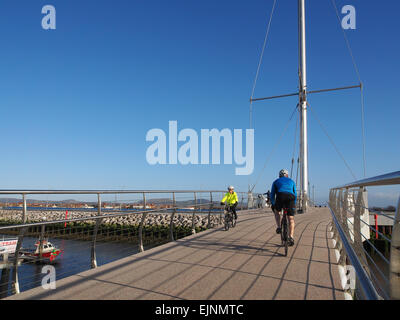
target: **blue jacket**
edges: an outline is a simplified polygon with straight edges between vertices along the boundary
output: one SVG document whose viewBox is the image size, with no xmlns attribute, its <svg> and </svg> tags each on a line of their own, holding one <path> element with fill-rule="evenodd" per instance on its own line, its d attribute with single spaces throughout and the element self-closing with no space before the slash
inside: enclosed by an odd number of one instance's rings
<svg viewBox="0 0 400 320">
<path fill-rule="evenodd" d="M 275 200 L 276 194 L 280 192 L 292 194 L 295 196 L 295 204 L 296 202 L 297 195 L 296 191 L 296 187 L 294 181 L 291 179 L 286 177 L 282 177 L 276 180 L 275 180 L 273 184 L 272 185 L 270 197 L 271 201 L 272 204 L 275 205 Z"/>
</svg>

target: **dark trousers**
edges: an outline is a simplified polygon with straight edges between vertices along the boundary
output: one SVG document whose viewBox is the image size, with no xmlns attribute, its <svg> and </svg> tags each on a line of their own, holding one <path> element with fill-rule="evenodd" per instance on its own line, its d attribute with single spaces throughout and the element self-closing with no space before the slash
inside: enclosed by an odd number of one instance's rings
<svg viewBox="0 0 400 320">
<path fill-rule="evenodd" d="M 236 208 L 238 204 L 237 201 L 234 205 L 230 206 L 232 212 L 235 219 L 237 219 L 237 217 Z"/>
</svg>

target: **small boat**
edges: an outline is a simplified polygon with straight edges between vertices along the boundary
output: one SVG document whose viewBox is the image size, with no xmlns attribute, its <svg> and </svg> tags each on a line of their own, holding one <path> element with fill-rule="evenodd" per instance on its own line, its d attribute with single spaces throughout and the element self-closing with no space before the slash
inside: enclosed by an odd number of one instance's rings
<svg viewBox="0 0 400 320">
<path fill-rule="evenodd" d="M 35 244 L 36 248 L 31 250 L 23 249 L 20 250 L 21 257 L 25 260 L 30 260 L 39 261 L 47 263 L 53 262 L 56 258 L 61 252 L 61 250 L 55 247 L 52 243 L 47 240 L 43 240 L 42 243 L 42 250 L 41 259 L 40 256 L 40 250 L 41 242 L 39 239 Z"/>
</svg>

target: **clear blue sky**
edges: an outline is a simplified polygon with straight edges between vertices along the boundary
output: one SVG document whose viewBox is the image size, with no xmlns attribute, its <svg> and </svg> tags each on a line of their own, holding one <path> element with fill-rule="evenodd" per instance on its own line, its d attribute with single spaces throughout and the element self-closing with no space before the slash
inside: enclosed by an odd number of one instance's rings
<svg viewBox="0 0 400 320">
<path fill-rule="evenodd" d="M 251 176 L 234 176 L 235 165 L 205 166 L 183 165 L 149 166 L 144 155 L 150 143 L 145 141 L 146 132 L 153 128 L 168 129 L 168 120 L 178 120 L 178 129 L 246 129 L 249 125 L 249 99 L 267 24 L 273 0 L 234 1 L 222 0 L 173 0 L 169 1 L 103 0 L 22 0 L 0 2 L 0 117 L 1 157 L 0 188 L 25 188 L 84 189 L 89 188 L 174 189 L 224 189 L 229 183 L 246 192 L 249 183 L 254 183 L 297 102 L 296 98 L 255 104 L 255 170 Z M 346 30 L 365 86 L 365 105 L 367 177 L 399 170 L 400 150 L 399 109 L 398 94 L 400 67 L 400 44 L 398 40 L 400 3 L 392 0 L 375 1 L 369 0 L 337 1 L 338 8 L 350 3 L 357 9 L 357 30 Z M 309 90 L 358 84 L 357 78 L 330 0 L 307 0 L 307 36 L 308 82 Z M 277 6 L 256 90 L 256 97 L 295 92 L 298 84 L 297 1 L 279 1 Z M 360 95 L 358 90 L 310 96 L 311 105 L 358 178 L 363 178 Z M 328 188 L 352 181 L 352 177 L 311 114 L 309 118 L 309 142 L 310 184 L 315 185 L 317 201 L 327 200 Z M 292 121 L 282 143 L 270 159 L 255 190 L 266 192 L 282 167 L 290 169 L 296 122 Z M 41 27 L 41 8 L 48 3 L 57 9 L 57 29 L 45 31 Z M 386 192 L 377 193 L 377 197 L 393 204 L 398 188 L 391 188 Z"/>
</svg>

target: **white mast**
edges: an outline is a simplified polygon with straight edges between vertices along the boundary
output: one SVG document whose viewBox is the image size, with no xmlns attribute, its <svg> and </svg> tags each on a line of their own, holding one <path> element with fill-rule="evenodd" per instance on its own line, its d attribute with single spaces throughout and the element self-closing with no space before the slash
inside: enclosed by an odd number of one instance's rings
<svg viewBox="0 0 400 320">
<path fill-rule="evenodd" d="M 305 213 L 307 209 L 308 189 L 308 152 L 307 129 L 307 99 L 306 95 L 307 87 L 306 64 L 306 41 L 305 18 L 305 0 L 298 0 L 298 9 L 299 31 L 299 83 L 300 81 L 299 90 L 299 101 L 300 123 L 300 200 L 300 209 Z"/>
<path fill-rule="evenodd" d="M 297 188 L 299 192 L 298 204 L 299 202 L 301 212 L 306 212 L 309 204 L 309 192 L 308 161 L 307 116 L 307 94 L 337 91 L 358 88 L 362 88 L 362 84 L 350 86 L 318 90 L 308 90 L 307 87 L 306 60 L 306 38 L 305 15 L 305 0 L 298 0 L 298 27 L 299 49 L 299 92 L 261 98 L 250 98 L 250 102 L 263 101 L 287 97 L 299 96 L 299 103 L 298 108 L 300 116 L 300 137 L 299 164 L 298 168 L 300 169 L 300 184 Z M 258 181 L 257 181 L 250 190 L 253 190 Z M 258 76 L 258 69 L 256 77 Z M 265 46 L 266 39 L 264 43 Z"/>
</svg>

